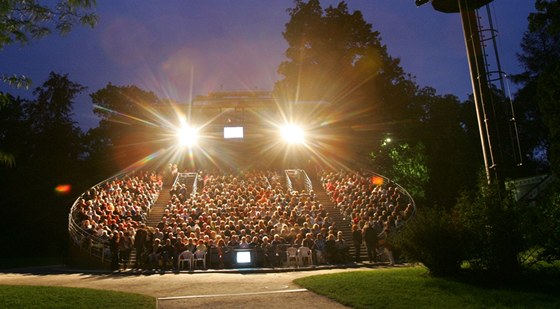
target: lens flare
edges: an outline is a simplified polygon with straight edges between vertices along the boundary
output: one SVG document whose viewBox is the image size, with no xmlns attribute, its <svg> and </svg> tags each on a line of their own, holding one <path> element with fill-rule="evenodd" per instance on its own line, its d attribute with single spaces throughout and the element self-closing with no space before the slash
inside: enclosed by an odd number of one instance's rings
<svg viewBox="0 0 560 309">
<path fill-rule="evenodd" d="M 371 183 L 375 185 L 379 185 L 377 186 L 383 185 L 384 181 L 385 180 L 381 177 L 377 176 L 372 176 L 371 179 Z"/>
<path fill-rule="evenodd" d="M 61 184 L 55 187 L 55 192 L 60 195 L 65 195 L 70 193 L 71 191 L 71 185 L 69 184 Z"/>
</svg>

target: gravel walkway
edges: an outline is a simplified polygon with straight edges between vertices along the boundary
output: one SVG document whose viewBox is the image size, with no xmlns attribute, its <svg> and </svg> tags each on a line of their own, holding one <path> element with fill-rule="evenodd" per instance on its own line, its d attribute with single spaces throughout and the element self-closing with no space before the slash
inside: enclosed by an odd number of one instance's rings
<svg viewBox="0 0 560 309">
<path fill-rule="evenodd" d="M 158 308 L 213 308 L 219 306 L 225 308 L 347 308 L 334 301 L 301 288 L 293 283 L 294 279 L 307 276 L 339 272 L 368 270 L 372 267 L 347 268 L 343 269 L 325 269 L 271 272 L 254 272 L 248 271 L 222 272 L 200 271 L 192 273 L 154 273 L 150 274 L 129 272 L 117 273 L 94 273 L 68 269 L 61 267 L 52 267 L 48 268 L 14 270 L 13 272 L 0 272 L 0 284 L 13 285 L 40 285 L 89 288 L 137 293 L 151 296 L 158 299 Z"/>
</svg>

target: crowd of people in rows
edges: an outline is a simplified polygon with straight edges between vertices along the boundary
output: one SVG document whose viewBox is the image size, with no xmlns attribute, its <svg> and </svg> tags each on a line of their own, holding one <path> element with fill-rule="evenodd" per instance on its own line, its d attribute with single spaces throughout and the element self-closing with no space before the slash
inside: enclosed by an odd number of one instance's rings
<svg viewBox="0 0 560 309">
<path fill-rule="evenodd" d="M 385 178 L 345 171 L 333 172 L 322 172 L 321 182 L 332 200 L 352 226 L 352 240 L 356 249 L 356 260 L 359 260 L 361 245 L 364 241 L 370 262 L 374 262 L 377 256 L 377 249 L 382 248 L 385 252 L 392 265 L 394 261 L 390 240 L 391 236 L 412 216 L 414 209 L 412 202 L 407 194 L 394 184 L 385 184 Z"/>
<path fill-rule="evenodd" d="M 348 248 L 348 244 L 323 206 L 317 201 L 314 192 L 287 191 L 283 183 L 283 175 L 278 172 L 257 170 L 233 174 L 199 172 L 196 192 L 192 193 L 186 184 L 176 183 L 170 191 L 170 197 L 161 221 L 154 229 L 146 228 L 146 237 L 142 236 L 139 241 L 145 245 L 137 248 L 137 257 L 141 267 L 177 267 L 179 255 L 186 250 L 201 255 L 206 255 L 208 263 L 213 267 L 231 267 L 234 263 L 233 254 L 236 249 L 252 249 L 255 266 L 281 266 L 286 258 L 285 250 L 289 247 L 307 247 L 312 250 L 315 261 L 321 263 L 338 263 Z"/>
<path fill-rule="evenodd" d="M 155 172 L 143 171 L 138 171 L 128 175 L 112 179 L 96 186 L 84 193 L 75 204 L 71 214 L 74 220 L 89 237 L 83 237 L 81 240 L 89 245 L 93 236 L 102 241 L 107 242 L 112 239 L 119 238 L 119 248 L 125 256 L 125 252 L 130 253 L 131 243 L 137 229 L 146 218 L 152 206 L 159 196 L 163 186 L 162 176 Z"/>
<path fill-rule="evenodd" d="M 178 268 L 181 255 L 186 251 L 203 257 L 211 268 L 227 268 L 235 265 L 234 252 L 238 249 L 251 249 L 255 266 L 268 267 L 282 266 L 286 259 L 286 249 L 290 247 L 306 247 L 311 249 L 314 263 L 341 263 L 349 260 L 349 244 L 313 191 L 293 191 L 285 189 L 284 176 L 281 172 L 254 170 L 234 174 L 219 172 L 197 172 L 195 193 L 191 183 L 175 183 L 168 193 L 168 201 L 163 215 L 156 227 L 149 227 L 144 224 L 148 212 L 160 193 L 165 178 L 174 179 L 177 174 L 175 169 L 165 177 L 155 172 L 136 172 L 125 177 L 113 179 L 86 192 L 76 204 L 73 213 L 74 220 L 89 234 L 109 244 L 107 253 L 112 257 L 112 265 L 114 269 L 131 266 L 144 269 L 155 269 Z M 324 187 L 334 202 L 353 224 L 353 239 L 359 257 L 361 244 L 364 239 L 371 262 L 375 259 L 379 238 L 383 239 L 410 216 L 411 206 L 401 192 L 394 187 L 375 185 L 367 177 L 347 172 L 326 172 L 320 177 Z M 135 266 L 128 264 L 132 250 L 137 254 Z"/>
</svg>

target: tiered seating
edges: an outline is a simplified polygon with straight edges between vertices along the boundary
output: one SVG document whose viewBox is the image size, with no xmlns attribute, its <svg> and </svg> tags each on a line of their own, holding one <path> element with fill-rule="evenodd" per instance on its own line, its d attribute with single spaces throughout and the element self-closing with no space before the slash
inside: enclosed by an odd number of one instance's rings
<svg viewBox="0 0 560 309">
<path fill-rule="evenodd" d="M 185 243 L 201 241 L 206 245 L 210 265 L 216 267 L 233 265 L 232 256 L 227 255 L 235 249 L 253 249 L 257 266 L 279 266 L 283 260 L 285 248 L 289 247 L 300 248 L 304 243 L 311 248 L 322 250 L 322 245 L 317 247 L 314 243 L 318 234 L 322 234 L 321 238 L 326 239 L 328 233 L 333 232 L 331 220 L 324 209 L 315 199 L 313 192 L 287 191 L 282 184 L 283 174 L 273 171 L 252 171 L 239 174 L 200 173 L 199 178 L 202 183 L 200 190 L 193 195 L 186 195 L 180 190 L 173 190 L 163 218 L 154 231 L 164 239 Z M 220 241 L 224 244 L 222 248 L 217 248 Z M 223 254 L 215 254 L 218 250 Z M 182 252 L 176 252 L 178 257 Z"/>
<path fill-rule="evenodd" d="M 346 217 L 348 221 L 358 225 L 360 229 L 367 223 L 377 226 L 381 231 L 383 227 L 388 227 L 391 229 L 398 229 L 405 221 L 411 217 L 414 209 L 413 203 L 408 194 L 404 192 L 395 184 L 384 182 L 377 184 L 372 181 L 371 177 L 363 174 L 344 171 L 338 172 L 323 172 L 321 179 L 323 186 L 328 193 L 332 200 Z"/>
<path fill-rule="evenodd" d="M 310 187 L 311 183 L 295 186 L 302 191 L 294 191 L 294 175 L 305 172 L 299 170 L 287 172 L 254 170 L 240 173 L 204 172 L 189 173 L 188 184 L 177 181 L 169 192 L 161 196 L 169 198 L 161 220 L 156 226 L 144 226 L 146 215 L 157 198 L 163 185 L 162 177 L 155 172 L 138 172 L 119 178 L 111 179 L 94 187 L 79 198 L 72 208 L 70 216 L 70 230 L 75 240 L 92 248 L 101 248 L 101 256 L 111 256 L 114 269 L 121 263 L 126 263 L 131 252 L 136 253 L 137 267 L 146 269 L 161 268 L 222 268 L 235 266 L 233 253 L 237 250 L 251 250 L 253 257 L 253 266 L 277 267 L 294 261 L 297 266 L 327 263 L 338 263 L 347 261 L 349 245 Z M 366 223 L 376 227 L 381 231 L 385 228 L 396 229 L 412 215 L 413 207 L 409 196 L 398 187 L 387 183 L 382 185 L 372 183 L 369 177 L 355 173 L 345 172 L 324 172 L 321 176 L 321 183 L 339 209 L 346 217 L 346 221 L 363 228 Z"/>
<path fill-rule="evenodd" d="M 132 248 L 132 242 L 138 228 L 145 219 L 150 208 L 158 197 L 162 187 L 162 177 L 154 172 L 138 171 L 128 175 L 113 178 L 95 186 L 82 195 L 71 208 L 69 219 L 69 229 L 74 240 L 83 247 L 92 250 L 96 248 L 100 248 L 99 256 L 110 256 L 109 248 L 112 239 L 118 238 L 120 242 L 110 251 L 114 252 L 118 250 L 123 252 L 124 260 Z"/>
<path fill-rule="evenodd" d="M 344 216 L 346 221 L 351 222 L 354 231 L 362 231 L 362 237 L 353 239 L 361 239 L 365 242 L 369 261 L 374 263 L 378 254 L 377 249 L 382 249 L 391 265 L 395 263 L 392 251 L 391 237 L 405 222 L 413 216 L 415 207 L 410 195 L 399 186 L 380 176 L 375 176 L 346 171 L 332 172 L 322 172 L 321 179 L 323 186 L 328 193 L 331 199 L 336 205 Z M 360 260 L 359 248 L 362 242 L 358 240 L 355 245 L 356 261 Z"/>
</svg>

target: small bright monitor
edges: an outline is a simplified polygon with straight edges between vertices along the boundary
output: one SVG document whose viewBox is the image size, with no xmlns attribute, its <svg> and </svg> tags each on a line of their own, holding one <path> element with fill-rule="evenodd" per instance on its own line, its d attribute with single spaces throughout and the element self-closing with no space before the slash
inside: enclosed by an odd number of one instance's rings
<svg viewBox="0 0 560 309">
<path fill-rule="evenodd" d="M 244 128 L 240 126 L 236 126 L 238 127 L 224 127 L 224 139 L 242 139 L 244 136 Z"/>
<path fill-rule="evenodd" d="M 239 264 L 248 264 L 252 262 L 251 259 L 251 252 L 249 251 L 236 251 L 236 263 Z"/>
</svg>

